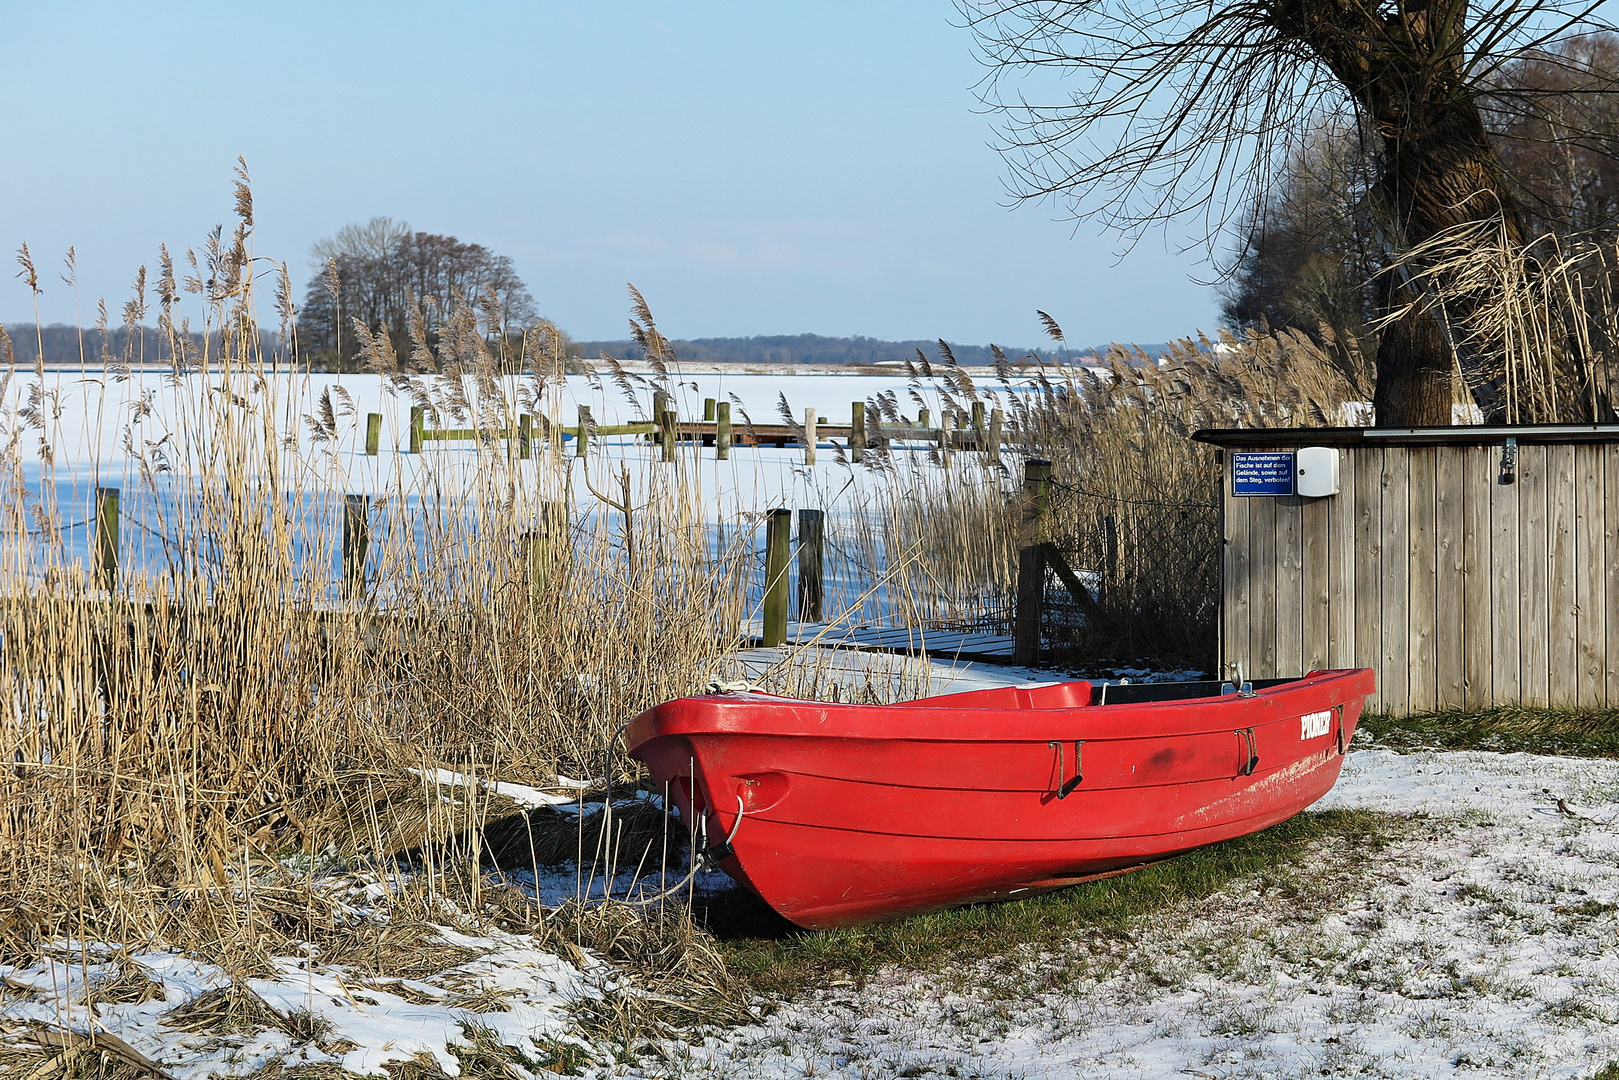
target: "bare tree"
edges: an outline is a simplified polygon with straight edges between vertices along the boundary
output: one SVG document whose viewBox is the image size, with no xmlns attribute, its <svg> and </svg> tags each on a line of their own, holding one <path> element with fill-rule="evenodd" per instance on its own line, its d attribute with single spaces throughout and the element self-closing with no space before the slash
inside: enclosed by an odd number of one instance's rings
<svg viewBox="0 0 1619 1080">
<path fill-rule="evenodd" d="M 1459 370 L 1487 418 L 1505 415 L 1504 376 L 1489 363 L 1494 321 L 1474 318 L 1491 300 L 1472 279 L 1435 300 L 1436 275 L 1411 272 L 1406 260 L 1416 251 L 1432 256 L 1443 238 L 1465 246 L 1488 232 L 1509 248 L 1524 241 L 1522 216 L 1485 125 L 1481 103 L 1503 67 L 1536 54 L 1567 65 L 1544 46 L 1574 32 L 1608 29 L 1592 3 L 1536 0 L 1262 0 L 958 0 L 991 72 L 983 93 L 1004 119 L 1001 149 L 1013 168 L 1014 192 L 1022 198 L 1054 197 L 1130 231 L 1177 215 L 1202 214 L 1211 242 L 1242 206 L 1264 201 L 1270 180 L 1322 114 L 1342 116 L 1375 142 L 1381 170 L 1370 194 L 1373 213 L 1392 272 L 1383 275 L 1379 304 L 1387 320 L 1378 343 L 1376 404 L 1380 425 L 1449 424 Z M 1054 100 L 1040 100 L 1042 76 L 1065 77 Z"/>
<path fill-rule="evenodd" d="M 297 323 L 302 349 L 343 367 L 355 363 L 361 351 L 361 338 L 349 328 L 356 319 L 371 331 L 386 328 L 401 364 L 407 363 L 412 317 L 417 317 L 430 347 L 436 343 L 442 322 L 458 307 L 474 306 L 482 312 L 487 337 L 516 334 L 538 318 L 536 305 L 509 258 L 450 236 L 413 231 L 408 223 L 379 216 L 364 224 L 350 224 L 312 246 L 312 277 Z"/>
</svg>

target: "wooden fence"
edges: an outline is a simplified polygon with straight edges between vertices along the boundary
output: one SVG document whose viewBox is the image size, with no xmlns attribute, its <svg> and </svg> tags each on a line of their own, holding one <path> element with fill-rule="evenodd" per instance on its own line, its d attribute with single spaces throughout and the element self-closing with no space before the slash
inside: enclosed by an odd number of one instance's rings
<svg viewBox="0 0 1619 1080">
<path fill-rule="evenodd" d="M 1308 429 L 1204 431 L 1196 437 L 1224 448 L 1221 650 L 1223 676 L 1286 677 L 1321 668 L 1372 667 L 1378 675 L 1377 707 L 1397 713 L 1509 703 L 1586 707 L 1619 706 L 1619 425 L 1421 429 Z M 1240 452 L 1293 450 L 1305 446 L 1331 446 L 1339 453 L 1339 491 L 1328 497 L 1234 495 L 1234 464 Z"/>
</svg>

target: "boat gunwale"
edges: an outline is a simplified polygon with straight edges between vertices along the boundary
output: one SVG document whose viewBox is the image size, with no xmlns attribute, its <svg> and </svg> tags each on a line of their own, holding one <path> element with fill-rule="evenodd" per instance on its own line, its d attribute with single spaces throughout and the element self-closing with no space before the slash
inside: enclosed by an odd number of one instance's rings
<svg viewBox="0 0 1619 1080">
<path fill-rule="evenodd" d="M 1054 738 L 1108 741 L 1166 738 L 1232 731 L 1294 720 L 1307 713 L 1361 702 L 1375 690 L 1371 668 L 1322 670 L 1257 692 L 1252 696 L 1232 695 L 1104 705 L 1072 705 L 1044 708 L 1001 703 L 974 708 L 958 701 L 974 694 L 1003 694 L 1009 687 L 882 705 L 822 702 L 755 693 L 715 694 L 676 699 L 643 712 L 626 728 L 625 741 L 632 754 L 643 744 L 662 737 L 727 737 L 748 736 L 850 740 L 981 744 L 1042 741 Z"/>
</svg>

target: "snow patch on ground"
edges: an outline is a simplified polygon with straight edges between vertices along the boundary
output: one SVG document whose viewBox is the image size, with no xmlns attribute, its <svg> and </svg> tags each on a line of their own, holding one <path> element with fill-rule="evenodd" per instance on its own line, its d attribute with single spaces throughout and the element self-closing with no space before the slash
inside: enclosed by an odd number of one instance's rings
<svg viewBox="0 0 1619 1080">
<path fill-rule="evenodd" d="M 1619 946 L 1615 940 L 1619 882 L 1619 762 L 1489 753 L 1397 753 L 1373 748 L 1349 755 L 1340 783 L 1318 808 L 1358 808 L 1421 816 L 1412 835 L 1378 856 L 1374 872 L 1349 885 L 1323 910 L 1278 916 L 1287 900 L 1244 888 L 1229 889 L 1196 911 L 1176 911 L 1140 931 L 1119 961 L 1060 989 L 1047 989 L 1040 959 L 1006 970 L 888 976 L 857 991 L 830 989 L 782 1009 L 765 1023 L 710 1039 L 678 1060 L 676 1075 L 765 1078 L 912 1076 L 1091 1078 L 1370 1076 L 1424 1078 L 1444 1075 L 1585 1078 L 1619 1055 Z M 1052 956 L 1066 949 L 1107 949 L 1100 942 L 1052 943 Z"/>
</svg>

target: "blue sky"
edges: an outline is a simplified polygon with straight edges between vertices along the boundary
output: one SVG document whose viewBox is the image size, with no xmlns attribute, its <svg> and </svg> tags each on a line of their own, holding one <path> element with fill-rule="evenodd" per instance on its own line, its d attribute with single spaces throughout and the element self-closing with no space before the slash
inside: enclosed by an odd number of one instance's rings
<svg viewBox="0 0 1619 1080">
<path fill-rule="evenodd" d="M 68 245 L 77 247 L 86 322 L 99 295 L 117 312 L 139 264 L 154 265 L 160 241 L 179 251 L 231 216 L 231 170 L 239 153 L 251 167 L 258 218 L 256 253 L 288 261 L 301 292 L 311 243 L 345 224 L 384 214 L 510 254 L 544 312 L 577 338 L 624 337 L 627 281 L 645 292 L 666 334 L 685 337 L 811 332 L 1031 345 L 1041 340 L 1035 308 L 1051 311 L 1076 343 L 1161 340 L 1217 325 L 1217 297 L 1192 279 L 1210 274 L 1180 234 L 1152 233 L 1120 262 L 1118 238 L 1063 220 L 1054 206 L 1006 207 L 1003 165 L 988 145 L 992 132 L 971 91 L 982 72 L 947 0 L 723 2 L 458 3 L 105 4 L 0 0 L 0 241 L 10 252 L 27 240 L 45 274 L 44 320 L 73 321 L 75 300 L 55 272 Z M 0 275 L 0 319 L 32 319 L 26 287 Z"/>
</svg>

